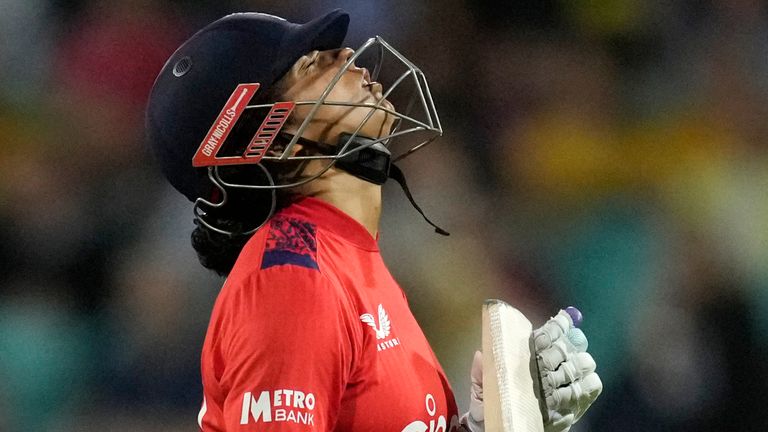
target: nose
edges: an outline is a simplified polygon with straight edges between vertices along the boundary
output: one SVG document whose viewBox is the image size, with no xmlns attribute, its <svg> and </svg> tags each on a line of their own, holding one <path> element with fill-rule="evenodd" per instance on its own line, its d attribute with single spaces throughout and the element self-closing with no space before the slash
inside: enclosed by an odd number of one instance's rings
<svg viewBox="0 0 768 432">
<path fill-rule="evenodd" d="M 344 62 L 348 61 L 349 59 L 355 52 L 352 48 L 346 47 L 347 48 L 342 48 L 338 50 L 337 55 L 337 60 Z"/>
<path fill-rule="evenodd" d="M 337 49 L 327 50 L 319 52 L 319 59 L 322 64 L 329 66 L 334 64 L 340 66 L 347 62 L 349 59 L 356 51 L 351 48 L 339 48 Z M 355 68 L 354 63 L 350 68 Z"/>
<path fill-rule="evenodd" d="M 347 48 L 340 48 L 336 53 L 336 61 L 340 66 L 348 62 L 351 57 L 355 54 L 355 50 L 351 48 L 345 47 Z M 370 77 L 367 71 L 367 69 L 359 67 L 353 62 L 349 66 L 346 70 L 353 71 L 357 71 L 364 72 L 367 81 L 370 81 Z"/>
</svg>

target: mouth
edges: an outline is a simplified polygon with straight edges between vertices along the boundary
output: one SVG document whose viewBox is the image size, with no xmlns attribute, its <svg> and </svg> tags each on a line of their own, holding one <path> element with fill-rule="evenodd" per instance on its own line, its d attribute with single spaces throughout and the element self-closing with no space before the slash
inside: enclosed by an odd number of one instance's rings
<svg viewBox="0 0 768 432">
<path fill-rule="evenodd" d="M 394 108 L 391 103 L 387 100 L 383 98 L 383 85 L 376 81 L 371 81 L 370 73 L 367 68 L 362 68 L 363 80 L 362 87 L 367 88 L 376 100 L 377 101 L 383 100 L 382 106 L 385 108 L 392 109 Z"/>
<path fill-rule="evenodd" d="M 364 84 L 363 87 L 367 88 L 377 101 L 378 100 L 383 99 L 383 85 L 378 82 L 374 81 L 370 82 Z"/>
</svg>

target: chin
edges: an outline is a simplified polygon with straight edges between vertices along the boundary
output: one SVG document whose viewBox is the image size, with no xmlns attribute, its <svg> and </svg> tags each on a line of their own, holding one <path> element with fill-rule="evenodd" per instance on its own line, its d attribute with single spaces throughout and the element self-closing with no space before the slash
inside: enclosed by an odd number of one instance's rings
<svg viewBox="0 0 768 432">
<path fill-rule="evenodd" d="M 394 116 L 388 113 L 383 111 L 378 110 L 372 117 L 370 122 L 378 126 L 374 129 L 372 126 L 370 129 L 374 134 L 377 138 L 388 135 L 390 134 L 395 120 Z M 386 104 L 382 104 L 382 106 L 390 110 L 394 110 L 391 104 L 390 105 L 387 101 Z"/>
</svg>

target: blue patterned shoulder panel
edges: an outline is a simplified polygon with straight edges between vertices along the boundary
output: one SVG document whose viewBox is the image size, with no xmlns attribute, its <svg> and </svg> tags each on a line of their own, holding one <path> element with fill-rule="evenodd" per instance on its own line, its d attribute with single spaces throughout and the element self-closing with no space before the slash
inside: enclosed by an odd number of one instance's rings
<svg viewBox="0 0 768 432">
<path fill-rule="evenodd" d="M 261 267 L 265 269 L 280 265 L 294 265 L 318 270 L 316 255 L 317 250 L 316 235 L 316 228 L 314 224 L 298 219 L 281 216 L 276 216 L 270 221 L 267 241 Z"/>
</svg>

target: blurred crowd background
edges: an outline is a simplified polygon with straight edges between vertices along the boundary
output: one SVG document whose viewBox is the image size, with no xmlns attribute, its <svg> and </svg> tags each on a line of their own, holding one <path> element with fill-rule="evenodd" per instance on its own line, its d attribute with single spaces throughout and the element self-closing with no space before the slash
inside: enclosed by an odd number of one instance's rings
<svg viewBox="0 0 768 432">
<path fill-rule="evenodd" d="M 768 325 L 768 9 L 760 0 L 473 0 L 284 0 L 207 2 L 190 0 L 0 0 L 0 431 L 194 431 L 201 398 L 199 355 L 210 311 L 222 281 L 198 265 L 188 237 L 193 229 L 191 204 L 164 181 L 144 144 L 143 113 L 150 86 L 168 55 L 195 30 L 230 11 L 265 11 L 301 22 L 339 6 L 353 15 L 347 45 L 354 47 L 375 33 L 383 36 L 426 72 L 446 136 L 404 163 L 414 195 L 429 215 L 453 234 L 446 239 L 433 233 L 394 185 L 387 185 L 380 246 L 451 380 L 460 406 L 467 409 L 470 361 L 480 342 L 480 308 L 483 298 L 498 297 L 520 307 L 536 325 L 571 303 L 585 312 L 584 327 L 606 389 L 576 431 L 763 431 Z"/>
</svg>

